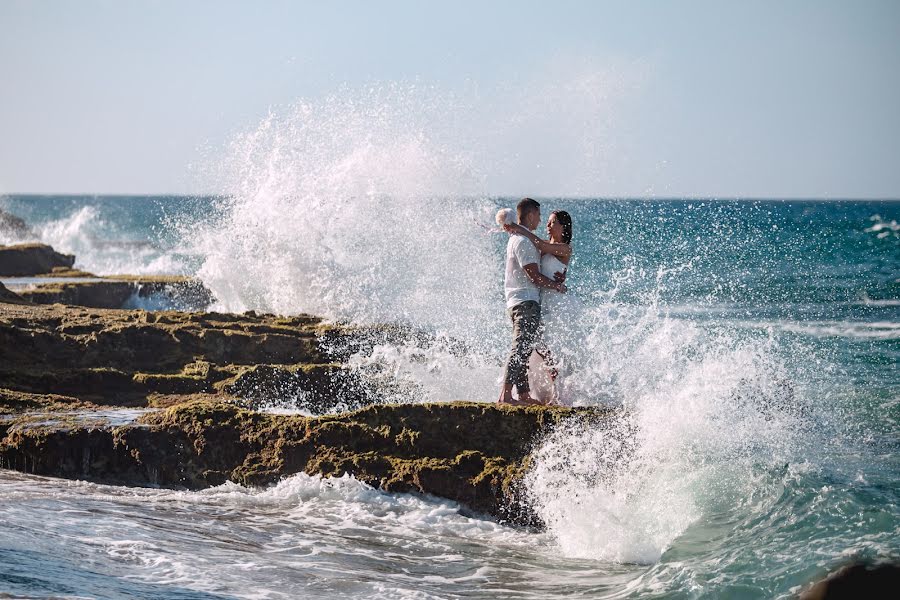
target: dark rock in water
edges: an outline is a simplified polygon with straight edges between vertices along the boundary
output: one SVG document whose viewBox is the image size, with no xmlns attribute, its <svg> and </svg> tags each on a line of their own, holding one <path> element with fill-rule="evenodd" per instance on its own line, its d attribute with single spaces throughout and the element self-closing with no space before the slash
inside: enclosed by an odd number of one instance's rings
<svg viewBox="0 0 900 600">
<path fill-rule="evenodd" d="M 155 297 L 165 300 L 166 304 L 174 310 L 187 311 L 206 310 L 213 303 L 215 299 L 212 293 L 200 280 L 190 276 L 174 275 L 135 276 L 131 275 L 112 275 L 105 278 L 110 281 L 129 281 L 136 285 L 136 297 L 140 300 L 146 300 Z M 130 308 L 127 304 L 124 308 Z"/>
<path fill-rule="evenodd" d="M 856 600 L 860 599 L 875 600 L 892 600 L 900 596 L 900 564 L 881 564 L 875 565 L 856 564 L 843 567 L 823 580 L 816 583 L 809 589 L 799 595 L 799 600 Z"/>
<path fill-rule="evenodd" d="M 15 240 L 24 240 L 35 235 L 29 228 L 24 220 L 10 213 L 0 210 L 0 232 L 4 237 L 11 238 Z"/>
<path fill-rule="evenodd" d="M 109 281 L 87 281 L 83 282 L 50 283 L 37 285 L 30 289 L 24 290 L 19 294 L 34 304 L 64 304 L 94 308 L 121 308 L 135 293 L 135 286 L 132 282 Z"/>
<path fill-rule="evenodd" d="M 20 244 L 9 246 L 0 246 L 0 276 L 12 277 L 23 276 L 35 276 L 50 273 L 56 268 L 64 268 L 69 269 L 73 266 L 75 259 L 74 255 L 61 254 L 46 244 Z"/>
<path fill-rule="evenodd" d="M 130 302 L 134 303 L 153 298 L 163 299 L 166 304 L 182 307 L 190 307 L 196 310 L 206 308 L 212 301 L 212 294 L 199 280 L 182 276 L 111 276 L 100 279 L 84 273 L 79 273 L 93 278 L 82 281 L 70 281 L 55 283 L 42 283 L 20 293 L 22 297 L 36 304 L 64 304 L 94 308 L 127 308 Z"/>
<path fill-rule="evenodd" d="M 28 301 L 6 288 L 1 282 L 0 285 L 0 302 L 16 304 L 28 304 Z"/>
<path fill-rule="evenodd" d="M 778 419 L 785 416 L 789 416 L 800 420 L 807 419 L 810 415 L 809 407 L 803 403 L 802 399 L 795 394 L 794 385 L 791 381 L 785 378 L 770 374 L 770 376 L 761 380 L 754 380 L 746 378 L 740 379 L 736 388 L 732 394 L 731 399 L 735 404 L 752 410 L 758 413 L 768 420 Z"/>
<path fill-rule="evenodd" d="M 335 416 L 310 417 L 261 414 L 225 404 L 200 401 L 145 415 L 134 425 L 112 428 L 20 423 L 9 425 L 0 446 L 0 466 L 46 475 L 125 484 L 175 486 L 196 489 L 232 481 L 247 485 L 271 484 L 284 476 L 301 472 L 331 476 L 349 474 L 385 491 L 426 493 L 461 502 L 472 509 L 519 522 L 531 521 L 528 511 L 516 503 L 518 484 L 527 470 L 530 446 L 544 432 L 570 418 L 605 418 L 609 410 L 502 406 L 494 404 L 463 402 L 408 405 L 378 405 Z"/>
</svg>

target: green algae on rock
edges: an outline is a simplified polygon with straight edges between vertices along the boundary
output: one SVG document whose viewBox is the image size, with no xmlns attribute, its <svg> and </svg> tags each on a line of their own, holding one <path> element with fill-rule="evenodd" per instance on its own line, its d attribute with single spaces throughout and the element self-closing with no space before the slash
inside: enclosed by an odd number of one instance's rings
<svg viewBox="0 0 900 600">
<path fill-rule="evenodd" d="M 322 340 L 348 335 L 348 330 L 307 315 L 286 318 L 272 315 L 129 311 L 53 305 L 25 305 L 0 302 L 0 389 L 33 394 L 56 394 L 104 405 L 145 406 L 153 394 L 218 393 L 224 399 L 243 392 L 252 400 L 264 400 L 267 392 L 276 393 L 280 388 L 266 385 L 265 373 L 278 373 L 279 382 L 314 403 L 316 412 L 346 401 L 338 396 L 346 390 L 359 389 L 351 373 L 335 362 L 335 358 L 323 345 Z M 324 378 L 330 378 L 330 387 L 323 385 Z"/>
</svg>

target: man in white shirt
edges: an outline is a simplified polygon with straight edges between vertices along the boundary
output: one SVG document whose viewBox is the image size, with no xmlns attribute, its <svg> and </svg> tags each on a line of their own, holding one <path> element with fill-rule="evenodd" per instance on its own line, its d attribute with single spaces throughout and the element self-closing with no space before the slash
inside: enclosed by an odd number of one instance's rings
<svg viewBox="0 0 900 600">
<path fill-rule="evenodd" d="M 511 235 L 507 247 L 505 282 L 506 305 L 513 324 L 513 346 L 504 371 L 504 382 L 498 403 L 533 404 L 538 402 L 530 397 L 528 378 L 528 361 L 538 338 L 540 326 L 540 288 L 547 288 L 562 292 L 566 290 L 565 285 L 540 274 L 540 254 L 534 244 L 526 237 L 519 235 Z M 532 199 L 526 198 L 517 203 L 517 222 L 533 232 L 541 222 L 540 204 Z M 513 385 L 517 389 L 518 399 L 514 400 L 512 394 Z"/>
</svg>

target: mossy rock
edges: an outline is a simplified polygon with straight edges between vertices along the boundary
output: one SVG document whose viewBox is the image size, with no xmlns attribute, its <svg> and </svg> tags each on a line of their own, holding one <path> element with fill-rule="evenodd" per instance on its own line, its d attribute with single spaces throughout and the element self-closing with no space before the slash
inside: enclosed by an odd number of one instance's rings
<svg viewBox="0 0 900 600">
<path fill-rule="evenodd" d="M 229 404 L 199 400 L 142 416 L 138 424 L 106 431 L 107 441 L 99 434 L 84 435 L 74 425 L 70 430 L 12 425 L 0 447 L 0 462 L 14 468 L 27 468 L 41 474 L 106 481 L 202 488 L 229 480 L 248 485 L 264 485 L 298 472 L 335 476 L 347 474 L 387 491 L 431 494 L 459 501 L 474 510 L 521 522 L 533 522 L 533 515 L 520 503 L 518 487 L 528 468 L 530 450 L 543 434 L 572 418 L 610 419 L 614 413 L 603 409 L 574 409 L 535 407 L 510 407 L 468 402 L 410 405 L 376 405 L 340 415 L 321 417 L 286 416 L 258 413 Z M 71 457 L 86 454 L 90 457 L 79 463 Z M 98 459 L 103 450 L 110 454 L 105 460 Z"/>
</svg>

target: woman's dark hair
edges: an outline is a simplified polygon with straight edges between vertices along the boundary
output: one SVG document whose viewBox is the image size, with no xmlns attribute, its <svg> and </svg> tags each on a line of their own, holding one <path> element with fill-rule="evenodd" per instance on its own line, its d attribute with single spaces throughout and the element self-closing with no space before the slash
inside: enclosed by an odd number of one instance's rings
<svg viewBox="0 0 900 600">
<path fill-rule="evenodd" d="M 560 210 L 552 211 L 551 215 L 556 215 L 557 220 L 563 228 L 563 242 L 570 245 L 572 238 L 572 219 L 568 212 Z"/>
</svg>

